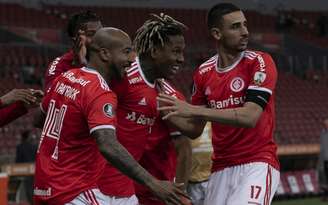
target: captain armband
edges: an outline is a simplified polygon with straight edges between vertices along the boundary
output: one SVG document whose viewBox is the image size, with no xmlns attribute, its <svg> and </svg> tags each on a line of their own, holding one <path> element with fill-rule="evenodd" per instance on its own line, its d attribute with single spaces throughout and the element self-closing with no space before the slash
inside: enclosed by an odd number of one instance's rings
<svg viewBox="0 0 328 205">
<path fill-rule="evenodd" d="M 263 111 L 268 103 L 271 96 L 272 95 L 268 92 L 259 90 L 248 89 L 246 92 L 246 102 L 252 102 L 257 104 L 262 107 Z"/>
</svg>

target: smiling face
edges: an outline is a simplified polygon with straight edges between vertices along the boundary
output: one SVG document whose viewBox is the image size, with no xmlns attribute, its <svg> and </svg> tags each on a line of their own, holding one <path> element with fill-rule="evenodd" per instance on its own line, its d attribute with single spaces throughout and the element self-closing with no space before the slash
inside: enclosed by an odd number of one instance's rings
<svg viewBox="0 0 328 205">
<path fill-rule="evenodd" d="M 185 44 L 184 37 L 181 35 L 175 35 L 173 36 L 168 36 L 168 41 L 166 42 L 165 43 L 163 47 L 161 46 L 156 46 L 155 51 L 153 54 L 154 64 L 155 64 L 154 69 L 156 69 L 154 72 L 156 76 L 156 78 L 159 78 L 172 79 L 182 65 L 184 61 L 184 52 Z"/>
<path fill-rule="evenodd" d="M 89 65 L 98 69 L 107 82 L 113 79 L 118 80 L 122 79 L 125 74 L 125 70 L 131 66 L 131 64 L 134 60 L 134 54 L 132 48 L 132 43 L 130 37 L 123 31 L 119 29 L 111 27 L 105 27 L 97 31 L 89 47 L 88 47 L 90 55 Z"/>
<path fill-rule="evenodd" d="M 213 27 L 211 30 L 211 33 L 214 38 L 219 41 L 219 46 L 223 47 L 227 50 L 240 52 L 245 50 L 247 48 L 249 35 L 247 27 L 247 22 L 245 17 L 242 11 L 237 11 L 224 15 L 220 21 L 221 22 L 217 22 L 217 27 Z"/>
<path fill-rule="evenodd" d="M 132 44 L 130 38 L 128 38 L 127 36 L 121 40 L 120 45 L 115 48 L 111 50 L 112 62 L 111 69 L 113 69 L 115 75 L 113 77 L 117 79 L 121 79 L 125 74 L 126 69 L 128 69 L 131 65 L 134 59 L 134 54 L 132 51 Z"/>
<path fill-rule="evenodd" d="M 130 37 L 126 34 L 122 32 L 122 33 L 117 34 L 119 35 L 113 44 L 113 45 L 108 51 L 110 55 L 110 60 L 108 63 L 109 70 L 111 70 L 112 74 L 112 78 L 119 80 L 125 75 L 125 70 L 130 67 L 134 59 L 134 54 L 132 50 L 132 43 Z"/>
</svg>

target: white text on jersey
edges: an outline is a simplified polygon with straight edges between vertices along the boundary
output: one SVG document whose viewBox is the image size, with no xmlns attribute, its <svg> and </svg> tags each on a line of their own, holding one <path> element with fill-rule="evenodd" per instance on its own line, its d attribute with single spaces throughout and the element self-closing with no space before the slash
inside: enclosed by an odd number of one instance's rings
<svg viewBox="0 0 328 205">
<path fill-rule="evenodd" d="M 156 117 L 151 118 L 147 117 L 143 114 L 140 114 L 138 117 L 136 112 L 131 112 L 133 113 L 128 113 L 126 117 L 126 119 L 130 120 L 131 121 L 138 123 L 136 124 L 147 125 L 152 126 L 154 124 Z"/>
<path fill-rule="evenodd" d="M 263 57 L 260 55 L 258 55 L 257 58 L 260 64 L 260 70 L 261 72 L 265 72 L 265 65 L 266 67 Z"/>
<path fill-rule="evenodd" d="M 39 189 L 37 186 L 33 191 L 34 195 L 39 196 L 51 196 L 51 190 L 50 186 L 48 189 Z"/>
<path fill-rule="evenodd" d="M 227 108 L 234 105 L 240 105 L 244 104 L 245 98 L 245 96 L 237 97 L 232 96 L 234 95 L 229 95 L 231 96 L 227 99 L 226 99 L 219 101 L 211 100 L 209 101 L 209 105 L 211 108 L 220 109 Z"/>
<path fill-rule="evenodd" d="M 131 79 L 129 79 L 129 84 L 135 84 L 142 81 L 142 78 L 139 76 Z"/>
<path fill-rule="evenodd" d="M 60 82 L 57 82 L 56 89 L 55 87 L 55 92 L 56 92 L 61 95 L 65 95 L 64 96 L 69 98 L 73 100 L 75 100 L 77 95 L 81 92 L 80 91 L 70 86 Z"/>
<path fill-rule="evenodd" d="M 59 57 L 57 57 L 52 63 L 50 66 L 48 75 L 51 76 L 51 75 L 55 75 L 55 73 L 56 67 L 59 62 L 61 58 Z"/>
<path fill-rule="evenodd" d="M 75 77 L 73 72 L 69 72 L 69 71 L 65 73 L 62 75 L 73 83 L 77 83 L 84 87 L 85 86 L 89 83 L 91 82 L 89 80 L 85 80 L 82 78 L 77 78 Z"/>
</svg>

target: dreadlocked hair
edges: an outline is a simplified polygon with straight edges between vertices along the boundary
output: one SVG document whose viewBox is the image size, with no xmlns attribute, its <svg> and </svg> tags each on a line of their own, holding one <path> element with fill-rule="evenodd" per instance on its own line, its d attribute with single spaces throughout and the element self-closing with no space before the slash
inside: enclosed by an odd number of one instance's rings
<svg viewBox="0 0 328 205">
<path fill-rule="evenodd" d="M 163 47 L 165 43 L 169 40 L 169 36 L 178 35 L 182 35 L 184 30 L 188 29 L 184 24 L 161 12 L 160 15 L 150 14 L 152 18 L 148 20 L 137 30 L 136 35 L 134 42 L 135 49 L 138 55 L 142 54 L 147 53 L 157 45 L 161 45 Z"/>
</svg>

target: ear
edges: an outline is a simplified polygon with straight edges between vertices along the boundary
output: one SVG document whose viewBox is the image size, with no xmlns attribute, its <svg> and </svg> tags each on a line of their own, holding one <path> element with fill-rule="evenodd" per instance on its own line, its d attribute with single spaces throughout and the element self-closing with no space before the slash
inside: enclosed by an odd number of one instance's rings
<svg viewBox="0 0 328 205">
<path fill-rule="evenodd" d="M 211 28 L 210 32 L 213 38 L 217 40 L 220 40 L 222 36 L 220 29 L 216 27 L 212 28 Z"/>
<path fill-rule="evenodd" d="M 99 56 L 101 60 L 106 62 L 110 60 L 111 55 L 110 54 L 106 49 L 101 49 L 99 52 Z"/>
<path fill-rule="evenodd" d="M 152 58 L 156 59 L 157 58 L 158 58 L 159 53 L 159 49 L 155 46 L 151 49 L 150 53 Z"/>
</svg>

